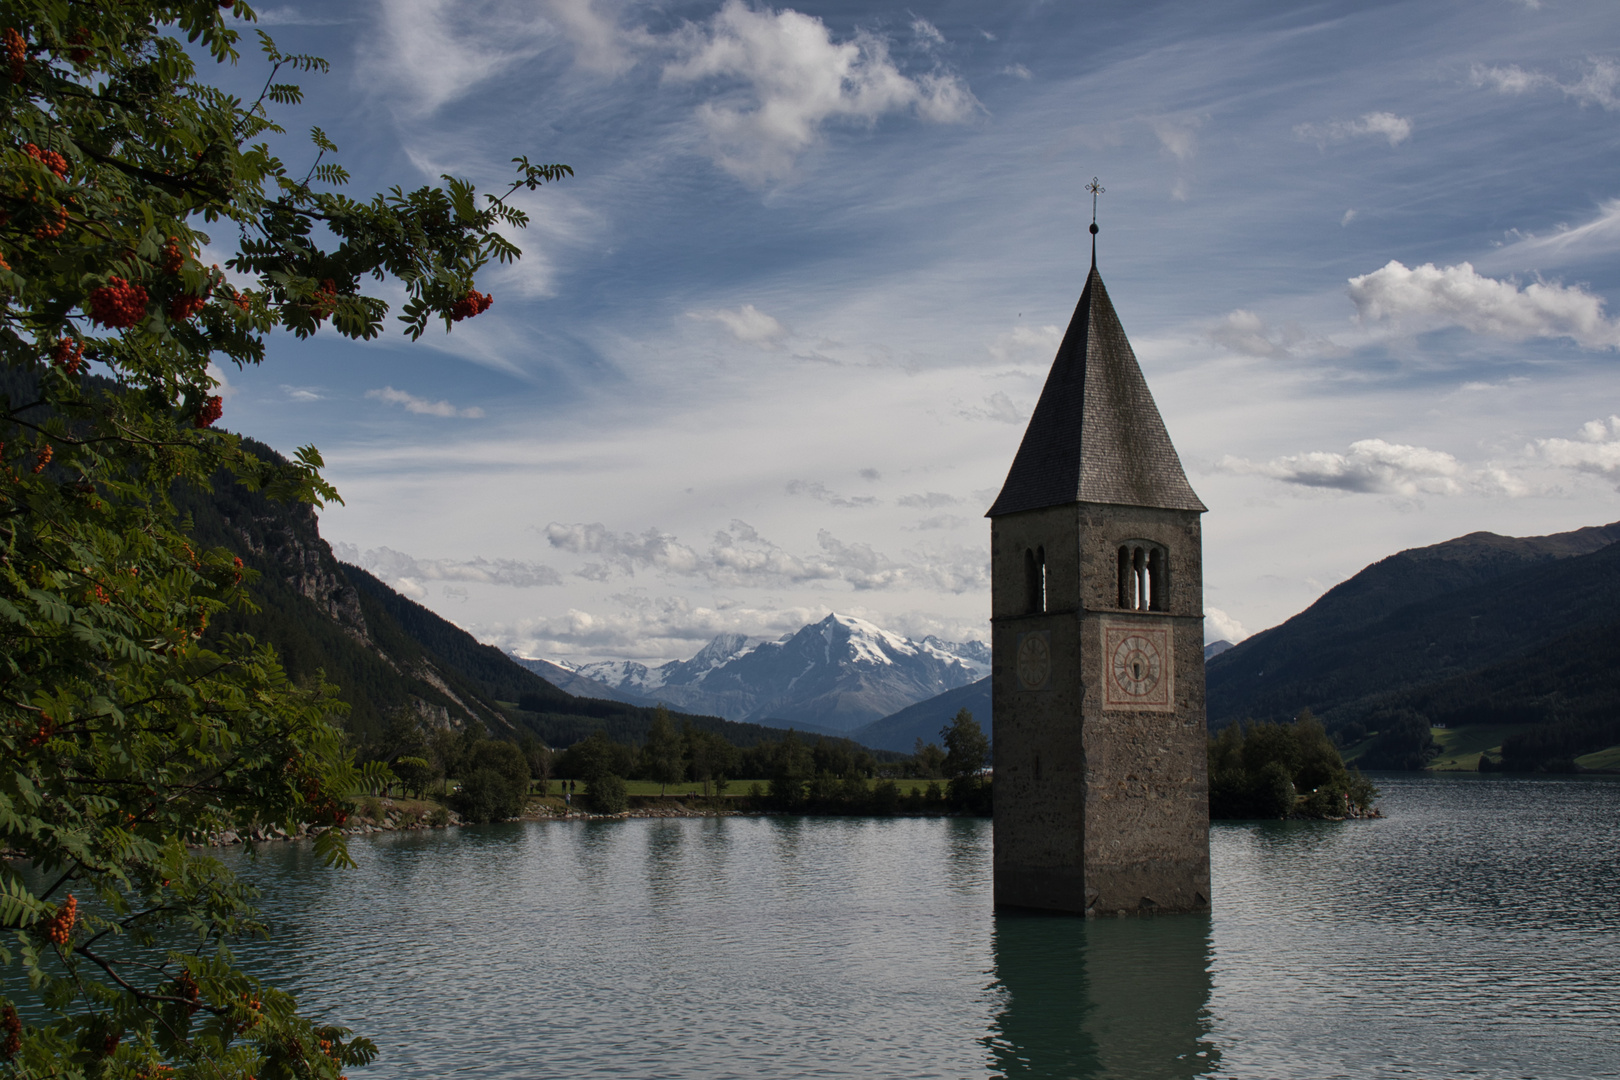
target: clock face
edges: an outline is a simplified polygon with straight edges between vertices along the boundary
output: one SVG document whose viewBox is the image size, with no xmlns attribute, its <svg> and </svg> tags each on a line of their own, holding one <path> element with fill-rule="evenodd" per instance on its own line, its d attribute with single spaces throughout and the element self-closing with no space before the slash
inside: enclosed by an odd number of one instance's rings
<svg viewBox="0 0 1620 1080">
<path fill-rule="evenodd" d="M 1045 632 L 1032 632 L 1022 636 L 1017 651 L 1017 672 L 1020 688 L 1027 690 L 1035 690 L 1046 686 L 1051 670 L 1051 655 L 1049 634 Z"/>
<path fill-rule="evenodd" d="M 1134 620 L 1130 622 L 1108 621 L 1103 628 L 1103 703 L 1105 708 L 1170 712 L 1175 710 L 1169 626 L 1148 624 Z"/>
<path fill-rule="evenodd" d="M 1122 638 L 1115 646 L 1111 659 L 1111 674 L 1117 688 L 1130 698 L 1146 699 L 1150 697 L 1162 679 L 1164 666 L 1158 643 L 1151 637 L 1140 634 L 1132 634 Z"/>
</svg>

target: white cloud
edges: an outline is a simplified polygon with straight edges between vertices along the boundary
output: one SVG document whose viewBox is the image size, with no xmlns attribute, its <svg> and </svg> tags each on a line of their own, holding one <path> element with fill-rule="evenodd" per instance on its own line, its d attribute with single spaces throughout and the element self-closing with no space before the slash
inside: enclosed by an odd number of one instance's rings
<svg viewBox="0 0 1620 1080">
<path fill-rule="evenodd" d="M 1351 208 L 1346 210 L 1341 218 L 1340 223 L 1341 227 L 1348 226 L 1351 222 L 1355 220 L 1358 215 L 1358 210 Z"/>
<path fill-rule="evenodd" d="M 1620 327 L 1603 316 L 1604 300 L 1576 286 L 1535 282 L 1520 290 L 1515 283 L 1482 276 L 1467 262 L 1441 269 L 1429 264 L 1410 269 L 1394 259 L 1379 270 L 1348 280 L 1348 292 L 1361 320 L 1385 320 L 1423 330 L 1455 325 L 1476 333 L 1520 341 L 1533 337 L 1569 337 L 1585 348 L 1620 348 Z"/>
<path fill-rule="evenodd" d="M 924 18 L 915 17 L 911 25 L 912 32 L 920 42 L 928 46 L 934 47 L 943 46 L 946 40 L 944 36 L 937 27 Z"/>
<path fill-rule="evenodd" d="M 820 482 L 808 482 L 796 479 L 788 482 L 785 488 L 786 493 L 791 496 L 805 496 L 838 508 L 856 508 L 876 505 L 878 501 L 875 496 L 863 496 L 845 497 L 833 492 Z"/>
<path fill-rule="evenodd" d="M 1033 74 L 1029 68 L 1020 63 L 1015 63 L 1002 68 L 1000 73 L 1006 75 L 1028 81 L 1033 78 Z"/>
<path fill-rule="evenodd" d="M 608 613 L 571 609 L 559 615 L 523 620 L 514 625 L 477 626 L 478 639 L 529 656 L 637 659 L 656 662 L 671 658 L 687 659 L 720 633 L 738 633 L 750 637 L 774 639 L 825 617 L 832 609 L 824 607 L 799 607 L 763 609 L 733 605 L 698 605 L 683 597 L 653 597 L 631 594 L 614 597 L 621 610 Z"/>
<path fill-rule="evenodd" d="M 690 25 L 673 39 L 681 55 L 665 67 L 664 76 L 671 81 L 721 83 L 720 96 L 698 108 L 698 117 L 709 138 L 714 159 L 723 168 L 747 182 L 761 185 L 788 177 L 801 153 L 818 142 L 823 124 L 840 119 L 870 124 L 885 115 L 909 110 L 931 122 L 962 122 L 981 108 L 967 86 L 955 73 L 941 70 L 909 78 L 891 62 L 886 39 L 864 31 L 848 42 L 835 42 L 822 20 L 791 10 L 752 10 L 739 0 L 728 0 L 705 26 Z"/>
<path fill-rule="evenodd" d="M 636 569 L 651 569 L 670 574 L 701 579 L 718 588 L 774 588 L 820 582 L 841 582 L 861 591 L 887 589 L 923 589 L 956 594 L 988 587 L 988 552 L 981 548 L 916 549 L 905 552 L 903 560 L 890 557 L 866 543 L 842 541 L 826 529 L 817 532 L 818 552 L 796 556 L 769 541 L 740 519 L 714 535 L 707 551 L 701 554 L 658 528 L 639 534 L 615 533 L 600 524 L 551 524 L 544 530 L 549 543 L 563 551 L 601 558 L 574 574 L 599 582 L 611 580 L 616 570 L 632 576 Z"/>
<path fill-rule="evenodd" d="M 467 20 L 464 5 L 453 0 L 388 0 L 375 5 L 376 16 L 373 31 L 362 38 L 361 70 L 362 82 L 389 88 L 388 99 L 418 116 L 431 114 L 444 105 L 468 94 L 478 85 L 537 55 L 543 48 L 551 26 L 524 5 L 484 6 L 477 20 Z"/>
<path fill-rule="evenodd" d="M 1342 354 L 1343 347 L 1328 339 L 1310 336 L 1303 327 L 1292 323 L 1279 327 L 1270 326 L 1255 312 L 1245 309 L 1236 309 L 1207 331 L 1209 339 L 1216 344 L 1241 355 L 1270 359 L 1287 359 L 1300 355 L 1321 356 Z"/>
<path fill-rule="evenodd" d="M 1315 451 L 1258 462 L 1228 455 L 1216 463 L 1217 470 L 1237 474 L 1265 476 L 1299 486 L 1366 494 L 1377 494 L 1413 498 L 1423 495 L 1472 495 L 1520 497 L 1538 493 L 1516 473 L 1497 463 L 1468 466 L 1449 453 L 1420 446 L 1390 443 L 1378 438 L 1354 441 L 1345 453 Z"/>
<path fill-rule="evenodd" d="M 1212 341 L 1232 351 L 1245 355 L 1266 358 L 1280 358 L 1289 356 L 1288 348 L 1272 339 L 1272 331 L 1256 313 L 1243 309 L 1236 309 L 1227 315 L 1224 321 L 1208 331 Z"/>
<path fill-rule="evenodd" d="M 974 420 L 987 419 L 1003 423 L 1016 424 L 1027 422 L 1030 413 L 1017 405 L 1005 392 L 997 391 L 984 400 L 983 405 L 957 409 L 957 415 L 965 419 Z"/>
<path fill-rule="evenodd" d="M 1575 439 L 1556 438 L 1537 440 L 1532 451 L 1551 464 L 1601 476 L 1616 483 L 1616 488 L 1620 491 L 1620 416 L 1610 416 L 1607 421 L 1593 420 L 1583 425 Z"/>
<path fill-rule="evenodd" d="M 1153 131 L 1166 151 L 1179 162 L 1185 163 L 1193 158 L 1197 153 L 1196 132 L 1202 121 L 1195 118 L 1161 117 L 1150 121 Z"/>
<path fill-rule="evenodd" d="M 584 524 L 551 523 L 543 530 L 547 540 L 555 548 L 573 553 L 603 556 L 604 563 L 595 565 L 604 568 L 608 565 L 616 566 L 633 576 L 636 567 L 653 568 L 679 573 L 690 573 L 699 566 L 699 556 L 692 549 L 677 542 L 674 536 L 652 527 L 641 534 L 613 533 L 600 523 Z M 605 581 L 606 575 L 588 573 L 582 576 Z"/>
<path fill-rule="evenodd" d="M 1303 123 L 1296 125 L 1294 131 L 1297 137 L 1317 142 L 1320 146 L 1363 137 L 1384 137 L 1392 148 L 1410 139 L 1413 128 L 1411 120 L 1391 113 L 1379 111 L 1367 113 L 1355 121 L 1336 120 L 1325 124 Z"/>
<path fill-rule="evenodd" d="M 954 496 L 939 492 L 929 492 L 902 496 L 896 500 L 896 505 L 905 508 L 935 509 L 947 506 L 957 505 L 961 500 Z"/>
<path fill-rule="evenodd" d="M 445 400 L 433 401 L 418 397 L 390 386 L 367 391 L 365 397 L 373 399 L 377 399 L 389 404 L 402 404 L 409 413 L 449 418 L 453 417 L 473 419 L 485 416 L 484 410 L 478 407 L 457 408 Z"/>
<path fill-rule="evenodd" d="M 1205 613 L 1205 641 L 1225 640 L 1235 645 L 1250 635 L 1237 620 L 1220 609 L 1206 606 Z"/>
<path fill-rule="evenodd" d="M 1498 67 L 1476 64 L 1470 68 L 1470 82 L 1475 86 L 1506 94 L 1517 95 L 1540 89 L 1554 88 L 1583 105 L 1595 105 L 1610 111 L 1620 109 L 1620 64 L 1606 58 L 1595 58 L 1588 61 L 1586 69 L 1574 83 L 1564 83 L 1549 74 L 1527 70 L 1512 64 Z"/>
<path fill-rule="evenodd" d="M 1470 82 L 1477 87 L 1489 88 L 1505 94 L 1521 94 L 1544 85 L 1553 85 L 1557 81 L 1546 75 L 1525 70 L 1516 65 L 1497 67 L 1474 64 L 1470 72 Z"/>
<path fill-rule="evenodd" d="M 1620 251 L 1620 199 L 1610 199 L 1601 203 L 1595 217 L 1580 225 L 1560 229 L 1549 234 L 1524 236 L 1501 249 L 1492 257 L 1492 261 L 1504 261 L 1516 265 L 1555 265 L 1610 257 Z"/>
<path fill-rule="evenodd" d="M 489 560 L 479 557 L 468 560 L 422 559 L 385 547 L 361 551 L 354 545 L 340 542 L 333 545 L 333 551 L 339 559 L 357 566 L 391 583 L 402 580 L 413 582 L 419 590 L 421 581 L 453 581 L 523 588 L 560 585 L 564 579 L 554 568 L 541 564 L 505 559 Z"/>
<path fill-rule="evenodd" d="M 1224 471 L 1265 476 L 1298 485 L 1356 492 L 1406 495 L 1462 493 L 1466 470 L 1452 454 L 1417 446 L 1389 443 L 1379 439 L 1367 439 L 1352 443 L 1347 454 L 1318 451 L 1278 458 L 1260 464 L 1229 456 L 1222 459 L 1217 466 Z"/>
<path fill-rule="evenodd" d="M 1574 98 L 1583 104 L 1599 105 L 1606 110 L 1620 109 L 1620 94 L 1616 94 L 1620 86 L 1620 66 L 1610 59 L 1593 60 L 1586 73 L 1573 85 L 1560 85 L 1565 94 Z"/>
<path fill-rule="evenodd" d="M 281 388 L 290 400 L 303 402 L 324 400 L 325 396 L 315 388 L 282 384 Z"/>
<path fill-rule="evenodd" d="M 651 38 L 643 31 L 629 31 L 622 29 L 612 17 L 601 12 L 594 0 L 544 0 L 543 7 L 573 46 L 576 65 L 584 69 L 605 75 L 619 75 L 635 64 L 634 47 L 647 44 Z"/>
<path fill-rule="evenodd" d="M 716 321 L 722 324 L 740 341 L 766 348 L 774 347 L 786 334 L 785 329 L 777 319 L 749 304 L 745 304 L 740 309 L 732 310 L 725 309 L 688 313 L 690 317 Z"/>
<path fill-rule="evenodd" d="M 1009 332 L 1000 336 L 986 347 L 988 352 L 997 363 L 1008 364 L 1045 362 L 1050 363 L 1062 341 L 1063 330 L 1058 326 L 1049 324 L 1038 327 L 1018 326 Z"/>
</svg>

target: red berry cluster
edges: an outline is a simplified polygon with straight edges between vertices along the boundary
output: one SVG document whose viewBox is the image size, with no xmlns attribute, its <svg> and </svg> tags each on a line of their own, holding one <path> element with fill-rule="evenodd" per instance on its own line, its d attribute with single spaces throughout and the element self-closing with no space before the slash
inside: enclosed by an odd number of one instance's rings
<svg viewBox="0 0 1620 1080">
<path fill-rule="evenodd" d="M 15 28 L 8 28 L 0 39 L 9 63 L 11 82 L 16 83 L 22 82 L 25 76 L 25 63 L 27 56 L 27 42 Z"/>
<path fill-rule="evenodd" d="M 76 898 L 70 895 L 60 907 L 57 912 L 46 924 L 47 938 L 54 944 L 62 946 L 70 943 L 74 926 L 76 922 L 77 906 Z"/>
<path fill-rule="evenodd" d="M 488 294 L 482 294 L 471 288 L 466 296 L 451 306 L 451 316 L 454 321 L 458 321 L 478 315 L 489 308 L 493 304 L 492 296 Z"/>
<path fill-rule="evenodd" d="M 169 237 L 162 251 L 163 260 L 160 266 L 163 272 L 167 274 L 176 274 L 183 267 L 186 257 L 186 253 L 181 247 L 177 237 Z"/>
<path fill-rule="evenodd" d="M 170 300 L 166 308 L 167 314 L 172 321 L 184 322 L 189 320 L 207 304 L 208 296 L 180 295 Z"/>
<path fill-rule="evenodd" d="M 194 980 L 187 971 L 183 971 L 175 978 L 175 986 L 177 994 L 186 1001 L 188 1014 L 194 1014 L 198 1008 L 199 988 Z"/>
<path fill-rule="evenodd" d="M 31 142 L 25 144 L 23 148 L 28 155 L 46 166 L 60 178 L 65 178 L 68 170 L 67 160 L 59 153 L 51 150 L 42 150 Z"/>
<path fill-rule="evenodd" d="M 36 730 L 27 741 L 27 747 L 36 748 L 47 742 L 54 733 L 54 722 L 47 717 L 43 717 Z"/>
<path fill-rule="evenodd" d="M 78 342 L 68 337 L 62 337 L 59 342 L 53 356 L 53 365 L 63 370 L 70 376 L 78 374 L 81 367 L 84 348 L 82 342 Z"/>
<path fill-rule="evenodd" d="M 242 559 L 238 556 L 233 559 L 233 584 L 240 584 L 244 575 L 244 564 Z"/>
<path fill-rule="evenodd" d="M 53 447 L 47 444 L 38 453 L 36 464 L 32 470 L 33 473 L 38 474 L 49 464 L 53 457 L 54 452 Z"/>
<path fill-rule="evenodd" d="M 195 427 L 199 429 L 208 428 L 222 416 L 222 398 L 218 396 L 210 396 L 199 409 L 194 420 Z"/>
<path fill-rule="evenodd" d="M 68 56 L 73 63 L 83 63 L 91 57 L 91 51 L 83 46 L 88 44 L 90 40 L 90 35 L 87 28 L 81 26 L 74 31 L 68 39 L 68 44 L 82 47 L 71 49 Z"/>
<path fill-rule="evenodd" d="M 110 276 L 108 285 L 92 290 L 90 297 L 91 317 L 93 321 L 106 326 L 119 329 L 133 327 L 144 317 L 148 299 L 146 291 L 141 285 L 129 282 L 117 276 Z"/>
<path fill-rule="evenodd" d="M 65 208 L 59 208 L 54 218 L 40 225 L 34 232 L 35 237 L 39 239 L 53 239 L 60 236 L 65 232 L 69 219 L 69 211 Z"/>
<path fill-rule="evenodd" d="M 325 279 L 320 288 L 315 291 L 311 301 L 311 307 L 317 322 L 323 321 L 335 310 L 337 299 L 337 288 L 334 279 Z"/>
<path fill-rule="evenodd" d="M 22 1023 L 14 1006 L 8 1002 L 0 1011 L 0 1030 L 5 1031 L 5 1037 L 0 1046 L 0 1055 L 7 1060 L 13 1060 L 21 1048 Z"/>
<path fill-rule="evenodd" d="M 247 295 L 240 292 L 233 292 L 231 299 L 233 304 L 239 309 L 244 312 L 250 312 L 252 308 L 251 302 Z"/>
</svg>

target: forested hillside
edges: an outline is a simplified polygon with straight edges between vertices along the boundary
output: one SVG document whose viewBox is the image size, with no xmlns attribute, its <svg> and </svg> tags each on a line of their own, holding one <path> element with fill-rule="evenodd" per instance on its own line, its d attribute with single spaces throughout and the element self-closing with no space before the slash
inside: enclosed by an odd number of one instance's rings
<svg viewBox="0 0 1620 1080">
<path fill-rule="evenodd" d="M 1372 767 L 1421 764 L 1432 725 L 1526 724 L 1503 741 L 1501 752 L 1508 768 L 1561 768 L 1580 755 L 1620 742 L 1620 530 L 1618 524 L 1544 537 L 1510 538 L 1481 533 L 1388 557 L 1335 588 L 1300 615 L 1208 661 L 1209 719 L 1214 730 L 1241 719 L 1281 721 L 1309 707 L 1345 745 L 1379 732 L 1363 763 Z"/>
</svg>

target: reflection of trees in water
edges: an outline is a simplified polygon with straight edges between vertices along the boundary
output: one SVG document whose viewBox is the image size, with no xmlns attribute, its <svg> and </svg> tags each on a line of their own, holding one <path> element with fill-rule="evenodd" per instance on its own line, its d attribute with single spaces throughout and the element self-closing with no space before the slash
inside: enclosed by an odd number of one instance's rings
<svg viewBox="0 0 1620 1080">
<path fill-rule="evenodd" d="M 1208 917 L 1191 915 L 1122 919 L 1085 919 L 1041 915 L 999 914 L 994 931 L 995 973 L 1003 1004 L 986 1039 L 996 1076 L 1098 1078 L 1126 1080 L 1175 1080 L 1206 1075 L 1216 1069 L 1220 1055 L 1209 1036 L 1210 924 Z"/>
</svg>

